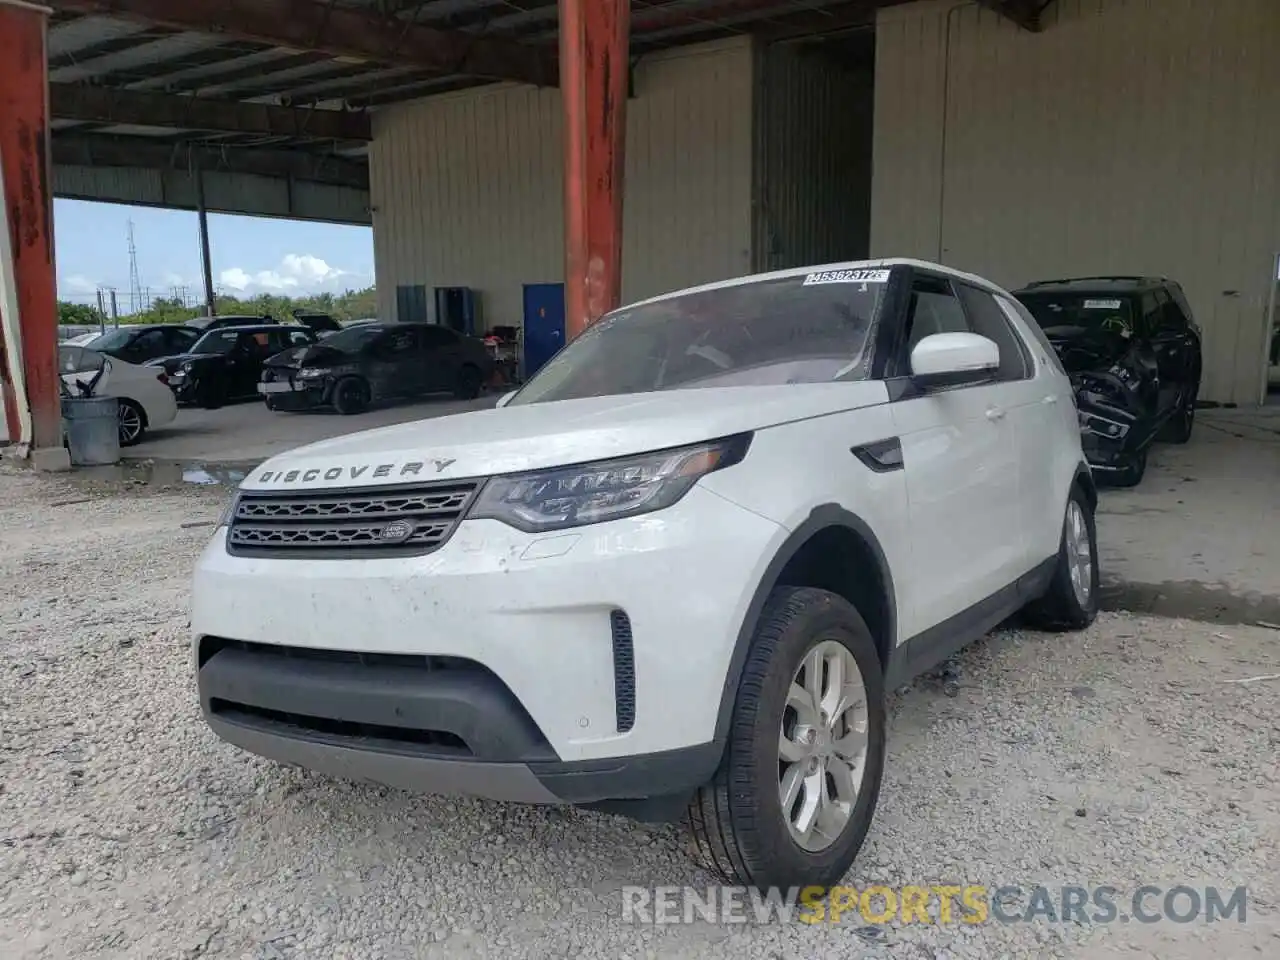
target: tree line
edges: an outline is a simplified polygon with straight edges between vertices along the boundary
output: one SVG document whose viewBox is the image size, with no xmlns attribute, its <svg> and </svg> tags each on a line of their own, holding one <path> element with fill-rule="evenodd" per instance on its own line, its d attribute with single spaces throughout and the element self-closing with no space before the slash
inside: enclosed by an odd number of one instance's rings
<svg viewBox="0 0 1280 960">
<path fill-rule="evenodd" d="M 218 295 L 215 302 L 217 315 L 267 315 L 285 322 L 297 311 L 326 313 L 341 321 L 376 318 L 376 289 L 372 286 L 361 290 L 349 290 L 342 294 L 320 293 L 296 297 L 262 294 L 249 298 L 243 298 L 227 295 Z M 159 297 L 154 300 L 148 309 L 119 317 L 120 325 L 172 323 L 179 324 L 205 314 L 204 306 L 188 306 L 179 299 Z M 90 326 L 115 323 L 109 316 L 105 316 L 93 305 L 59 300 L 58 321 L 60 326 Z"/>
</svg>

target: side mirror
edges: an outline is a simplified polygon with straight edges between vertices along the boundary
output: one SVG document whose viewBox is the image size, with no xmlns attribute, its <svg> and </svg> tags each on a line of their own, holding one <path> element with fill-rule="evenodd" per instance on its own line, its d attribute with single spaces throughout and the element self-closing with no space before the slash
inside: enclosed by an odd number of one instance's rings
<svg viewBox="0 0 1280 960">
<path fill-rule="evenodd" d="M 495 408 L 500 408 L 506 406 L 518 391 L 510 391 L 500 397 L 495 406 Z"/>
<path fill-rule="evenodd" d="M 997 345 L 989 339 L 973 333 L 940 333 L 923 337 L 911 352 L 911 378 L 916 385 L 925 389 L 978 383 L 994 378 L 999 366 L 999 351 Z"/>
</svg>

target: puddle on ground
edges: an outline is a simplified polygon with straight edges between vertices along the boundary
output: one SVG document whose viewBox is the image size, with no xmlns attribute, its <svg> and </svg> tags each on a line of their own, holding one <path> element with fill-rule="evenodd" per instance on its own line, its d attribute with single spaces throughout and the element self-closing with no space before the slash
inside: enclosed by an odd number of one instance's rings
<svg viewBox="0 0 1280 960">
<path fill-rule="evenodd" d="M 1102 610 L 1138 613 L 1218 624 L 1280 624 L 1280 597 L 1252 593 L 1245 595 L 1234 593 L 1224 587 L 1192 581 L 1152 583 L 1113 582 L 1103 586 L 1101 598 Z"/>
<path fill-rule="evenodd" d="M 210 464 L 186 461 L 136 460 L 125 459 L 114 465 L 77 467 L 74 472 L 74 478 L 95 482 L 115 482 L 164 486 L 187 484 L 206 486 L 220 485 L 230 487 L 238 486 L 256 466 L 256 462 Z"/>
</svg>

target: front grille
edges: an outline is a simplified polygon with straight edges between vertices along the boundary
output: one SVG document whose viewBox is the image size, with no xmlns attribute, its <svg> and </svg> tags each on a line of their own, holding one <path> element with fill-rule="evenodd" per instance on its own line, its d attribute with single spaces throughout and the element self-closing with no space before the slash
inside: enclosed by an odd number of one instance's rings
<svg viewBox="0 0 1280 960">
<path fill-rule="evenodd" d="M 228 551 L 235 555 L 348 556 L 416 555 L 436 550 L 449 539 L 466 512 L 479 487 L 478 480 L 347 491 L 243 491 L 235 508 L 228 535 Z"/>
</svg>

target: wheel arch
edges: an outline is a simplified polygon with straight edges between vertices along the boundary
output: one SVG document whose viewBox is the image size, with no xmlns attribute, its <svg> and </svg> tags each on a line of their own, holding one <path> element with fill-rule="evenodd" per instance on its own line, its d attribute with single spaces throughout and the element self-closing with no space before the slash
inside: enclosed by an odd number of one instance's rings
<svg viewBox="0 0 1280 960">
<path fill-rule="evenodd" d="M 1098 500 L 1097 486 L 1087 462 L 1082 459 L 1077 466 L 1072 486 L 1079 486 L 1088 499 L 1089 506 L 1091 511 L 1096 511 Z"/>
<path fill-rule="evenodd" d="M 893 578 L 884 550 L 868 522 L 834 502 L 815 507 L 776 552 L 757 585 L 735 641 L 722 692 L 715 729 L 716 741 L 722 741 L 727 737 L 739 685 L 757 623 L 769 594 L 779 585 L 818 587 L 836 593 L 855 605 L 871 632 L 885 668 L 895 644 L 897 629 L 897 604 Z M 874 575 L 870 578 L 849 576 L 868 569 Z"/>
</svg>

